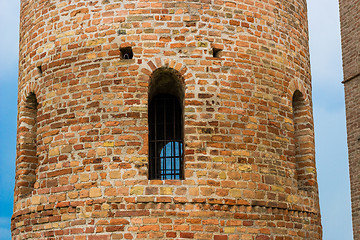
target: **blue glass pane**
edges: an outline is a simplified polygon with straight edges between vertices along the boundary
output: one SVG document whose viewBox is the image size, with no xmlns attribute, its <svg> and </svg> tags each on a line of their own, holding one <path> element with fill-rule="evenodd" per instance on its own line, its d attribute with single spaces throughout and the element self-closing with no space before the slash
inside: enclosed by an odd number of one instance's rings
<svg viewBox="0 0 360 240">
<path fill-rule="evenodd" d="M 180 168 L 181 168 L 180 164 L 182 156 L 182 143 L 173 141 L 172 142 L 168 142 L 163 148 L 160 154 L 161 163 L 160 168 L 161 166 L 161 171 L 162 179 L 180 179 Z"/>
</svg>

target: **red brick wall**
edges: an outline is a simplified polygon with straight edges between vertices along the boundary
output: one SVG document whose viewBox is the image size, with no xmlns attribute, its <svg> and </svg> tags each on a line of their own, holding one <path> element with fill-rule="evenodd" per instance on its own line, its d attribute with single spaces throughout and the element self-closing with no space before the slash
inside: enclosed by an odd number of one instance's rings
<svg viewBox="0 0 360 240">
<path fill-rule="evenodd" d="M 360 120 L 360 77 L 356 77 L 358 78 L 352 80 L 345 83 L 346 112 L 347 125 L 349 157 L 351 188 L 352 211 L 353 223 L 354 239 L 360 239 L 360 165 L 359 161 L 360 147 L 360 128 L 359 124 Z"/>
<path fill-rule="evenodd" d="M 359 14 L 360 4 L 360 0 L 339 0 L 340 6 L 341 35 L 342 41 L 343 62 L 344 72 L 344 79 L 347 80 L 359 74 L 360 72 L 360 44 L 359 40 L 360 34 L 360 18 Z"/>
<path fill-rule="evenodd" d="M 315 166 L 306 1 L 301 0 L 209 1 L 122 1 L 114 0 L 92 1 L 79 0 L 25 1 L 21 3 L 19 102 L 20 114 L 27 96 L 33 92 L 37 98 L 37 159 L 36 180 L 33 191 L 27 196 L 15 195 L 12 231 L 14 239 L 149 239 L 156 238 L 179 239 L 238 239 L 251 240 L 322 239 Z M 171 69 L 185 89 L 184 108 L 184 135 L 185 151 L 184 180 L 148 180 L 148 129 L 147 116 L 149 87 L 159 69 Z M 132 47 L 135 56 L 132 60 L 121 59 L 119 47 Z M 301 111 L 292 108 L 293 94 L 298 90 L 303 96 Z M 219 59 L 212 56 L 212 48 L 222 49 Z M 308 132 L 306 138 L 295 131 Z M 39 74 L 38 66 L 44 71 Z"/>
<path fill-rule="evenodd" d="M 359 155 L 360 143 L 360 90 L 360 43 L 359 39 L 360 35 L 360 0 L 340 0 L 340 13 L 343 60 L 344 82 L 345 91 L 346 113 L 349 159 L 349 163 L 351 187 L 352 213 L 353 221 L 354 240 L 360 240 L 360 167 L 359 163 L 360 159 Z"/>
</svg>

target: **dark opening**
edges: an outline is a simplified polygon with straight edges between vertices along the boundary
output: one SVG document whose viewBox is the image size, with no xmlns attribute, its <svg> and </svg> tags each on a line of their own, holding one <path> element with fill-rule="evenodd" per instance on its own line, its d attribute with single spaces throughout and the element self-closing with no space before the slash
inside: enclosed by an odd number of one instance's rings
<svg viewBox="0 0 360 240">
<path fill-rule="evenodd" d="M 168 94 L 159 94 L 152 98 L 149 107 L 149 179 L 183 179 L 183 128 L 182 109 L 178 100 L 175 96 Z"/>
<path fill-rule="evenodd" d="M 213 57 L 218 58 L 222 57 L 220 55 L 222 54 L 220 54 L 222 51 L 222 49 L 217 48 L 213 48 L 212 53 L 213 53 Z"/>
<path fill-rule="evenodd" d="M 37 67 L 37 70 L 40 76 L 42 76 L 43 72 L 42 67 L 41 65 Z"/>
<path fill-rule="evenodd" d="M 133 57 L 133 52 L 131 47 L 123 47 L 125 48 L 120 48 L 121 58 L 122 59 L 132 59 Z"/>
</svg>

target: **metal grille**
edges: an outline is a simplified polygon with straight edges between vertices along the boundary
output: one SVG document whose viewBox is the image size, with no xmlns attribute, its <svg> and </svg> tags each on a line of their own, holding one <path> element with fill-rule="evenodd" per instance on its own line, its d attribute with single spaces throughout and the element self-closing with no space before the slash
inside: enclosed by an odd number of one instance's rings
<svg viewBox="0 0 360 240">
<path fill-rule="evenodd" d="M 154 97 L 149 106 L 149 179 L 183 179 L 183 130 L 182 109 L 176 97 L 166 94 L 161 94 Z"/>
</svg>

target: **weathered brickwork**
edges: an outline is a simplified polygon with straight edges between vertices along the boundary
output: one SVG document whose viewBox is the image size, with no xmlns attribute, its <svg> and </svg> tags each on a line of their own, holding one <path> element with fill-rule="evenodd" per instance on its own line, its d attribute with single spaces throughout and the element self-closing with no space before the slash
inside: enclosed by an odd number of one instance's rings
<svg viewBox="0 0 360 240">
<path fill-rule="evenodd" d="M 360 161 L 359 157 L 360 151 L 360 125 L 359 127 L 360 119 L 360 77 L 357 78 L 345 83 L 346 110 L 347 125 L 348 141 L 349 159 L 351 187 L 352 212 L 353 222 L 354 239 L 360 239 Z"/>
<path fill-rule="evenodd" d="M 360 0 L 340 0 L 340 9 L 341 31 L 342 41 L 343 63 L 345 96 L 347 129 L 347 137 L 349 156 L 349 163 L 351 187 L 352 212 L 354 239 L 356 240 L 360 240 L 360 39 L 360 13 Z"/>
<path fill-rule="evenodd" d="M 306 0 L 239 0 L 235 1 L 203 0 L 177 1 L 167 0 L 137 1 L 113 0 L 21 0 L 18 148 L 14 211 L 12 222 L 12 239 L 157 239 L 275 240 L 322 239 L 314 154 L 314 143 Z M 155 94 L 154 86 L 172 93 L 182 92 L 184 130 L 184 175 L 182 180 L 148 180 L 148 105 L 151 94 Z M 155 82 L 163 78 L 172 79 L 175 84 L 170 90 Z M 30 96 L 36 97 L 36 118 L 33 108 L 26 108 Z M 27 112 L 31 112 L 30 122 L 22 120 Z M 20 150 L 31 145 L 31 154 Z M 134 58 L 130 57 L 129 46 Z"/>
<path fill-rule="evenodd" d="M 344 76 L 344 81 L 349 80 L 353 78 L 360 73 L 360 44 L 359 40 L 360 34 L 360 21 L 359 17 L 360 1 L 358 0 L 339 0 L 340 6 L 341 37 L 342 39 L 343 64 Z"/>
</svg>

